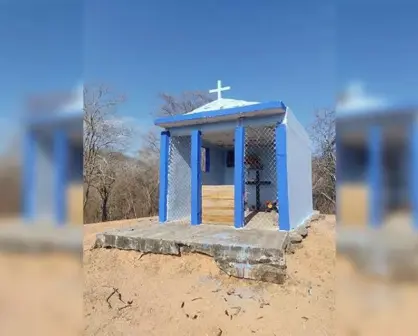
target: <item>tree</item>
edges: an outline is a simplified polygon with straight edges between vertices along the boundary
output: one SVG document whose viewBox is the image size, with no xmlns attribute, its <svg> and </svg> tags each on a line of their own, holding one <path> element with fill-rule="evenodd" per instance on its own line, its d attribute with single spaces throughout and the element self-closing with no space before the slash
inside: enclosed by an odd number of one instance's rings
<svg viewBox="0 0 418 336">
<path fill-rule="evenodd" d="M 315 121 L 311 129 L 311 138 L 315 149 L 312 163 L 313 177 L 313 191 L 314 207 L 318 210 L 325 213 L 335 213 L 336 207 L 336 134 L 335 127 L 336 115 L 334 110 L 323 110 L 316 113 Z"/>
<path fill-rule="evenodd" d="M 204 92 L 194 91 L 186 91 L 178 97 L 173 96 L 165 93 L 159 95 L 163 102 L 163 103 L 160 107 L 156 113 L 156 116 L 170 116 L 187 113 L 192 111 L 214 100 L 211 96 Z"/>
<path fill-rule="evenodd" d="M 108 210 L 108 205 L 111 194 L 112 188 L 116 180 L 115 161 L 112 153 L 102 155 L 98 155 L 96 163 L 97 167 L 97 173 L 95 182 L 93 185 L 97 190 L 100 196 L 101 200 L 101 221 L 104 222 L 109 219 Z"/>
<path fill-rule="evenodd" d="M 156 129 L 152 129 L 143 136 L 144 144 L 139 153 L 139 159 L 138 166 L 140 178 L 137 182 L 141 187 L 141 201 L 146 207 L 147 216 L 158 212 L 158 205 L 159 161 L 159 137 Z M 165 93 L 158 95 L 163 102 L 156 112 L 154 116 L 171 116 L 190 112 L 214 100 L 208 94 L 200 92 L 186 92 L 177 97 Z"/>
<path fill-rule="evenodd" d="M 196 91 L 186 91 L 177 97 L 166 93 L 159 94 L 159 97 L 162 101 L 162 103 L 154 114 L 154 117 L 179 115 L 190 112 L 214 100 L 210 95 L 204 92 Z M 159 154 L 159 138 L 155 128 L 152 129 L 143 136 L 144 144 L 145 144 L 143 148 L 140 152 L 141 156 L 145 154 L 147 156 L 152 155 L 154 156 Z"/>
<path fill-rule="evenodd" d="M 142 135 L 144 142 L 136 158 L 124 154 L 132 131 L 117 119 L 116 109 L 119 104 L 123 102 L 123 97 L 118 97 L 105 88 L 100 86 L 85 89 L 84 116 L 84 186 L 85 190 L 84 211 L 86 223 L 101 221 L 126 219 L 156 215 L 158 211 L 159 173 L 159 137 L 155 128 Z M 172 115 L 189 112 L 213 100 L 208 95 L 196 92 L 187 92 L 177 97 L 166 94 L 159 95 L 162 101 L 160 108 L 155 112 L 153 116 Z"/>
<path fill-rule="evenodd" d="M 102 198 L 102 216 L 107 217 L 106 208 L 109 196 L 106 196 L 110 186 L 109 158 L 107 153 L 114 151 L 123 151 L 126 147 L 131 133 L 129 128 L 118 120 L 115 114 L 117 106 L 124 101 L 124 97 L 115 95 L 107 87 L 102 86 L 92 86 L 84 88 L 84 121 L 83 138 L 84 142 L 83 146 L 84 164 L 83 171 L 84 193 L 84 199 L 83 208 L 85 213 L 90 197 L 91 189 L 96 188 Z"/>
</svg>

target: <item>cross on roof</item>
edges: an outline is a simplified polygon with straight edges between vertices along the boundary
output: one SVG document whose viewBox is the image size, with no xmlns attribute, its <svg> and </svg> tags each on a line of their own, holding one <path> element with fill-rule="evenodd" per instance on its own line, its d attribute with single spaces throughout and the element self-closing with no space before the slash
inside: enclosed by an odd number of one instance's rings
<svg viewBox="0 0 418 336">
<path fill-rule="evenodd" d="M 224 87 L 222 89 L 221 80 L 218 80 L 217 83 L 217 89 L 213 89 L 209 90 L 209 93 L 217 93 L 217 100 L 219 100 L 223 97 L 221 97 L 221 92 L 224 91 L 230 90 L 231 88 L 230 86 Z"/>
</svg>

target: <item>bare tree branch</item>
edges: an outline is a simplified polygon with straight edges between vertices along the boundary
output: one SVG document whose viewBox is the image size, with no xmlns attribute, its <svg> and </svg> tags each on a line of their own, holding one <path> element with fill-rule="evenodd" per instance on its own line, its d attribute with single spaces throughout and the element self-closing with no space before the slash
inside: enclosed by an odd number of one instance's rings
<svg viewBox="0 0 418 336">
<path fill-rule="evenodd" d="M 336 152 L 335 111 L 331 110 L 323 110 L 316 113 L 316 117 L 310 131 L 312 140 L 315 147 L 314 155 L 312 165 L 313 175 L 312 179 L 313 183 L 313 195 L 315 208 L 325 213 L 335 213 L 336 197 Z"/>
<path fill-rule="evenodd" d="M 84 199 L 83 208 L 85 213 L 89 200 L 92 186 L 100 190 L 104 172 L 103 167 L 104 164 L 108 166 L 108 162 L 104 160 L 103 155 L 111 151 L 122 151 L 126 146 L 126 142 L 130 135 L 130 130 L 119 123 L 116 122 L 115 115 L 117 105 L 124 101 L 124 97 L 114 95 L 106 86 L 86 86 L 84 89 L 84 123 L 83 138 L 84 142 L 83 146 L 84 164 L 83 168 L 84 194 Z"/>
</svg>

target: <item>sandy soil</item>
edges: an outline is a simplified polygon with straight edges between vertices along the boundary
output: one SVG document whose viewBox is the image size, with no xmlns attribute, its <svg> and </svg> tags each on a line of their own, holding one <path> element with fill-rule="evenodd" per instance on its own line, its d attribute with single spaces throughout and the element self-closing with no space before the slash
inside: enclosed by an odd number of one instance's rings
<svg viewBox="0 0 418 336">
<path fill-rule="evenodd" d="M 336 299 L 337 303 L 336 308 L 337 313 L 336 320 L 336 327 L 339 335 L 345 336 L 366 335 L 374 336 L 375 335 L 384 336 L 403 335 L 401 336 L 417 335 L 416 324 L 416 313 L 418 309 L 418 284 L 410 282 L 398 283 L 386 281 L 382 279 L 367 277 L 359 273 L 350 261 L 338 255 L 336 262 L 336 284 L 337 294 Z"/>
<path fill-rule="evenodd" d="M 187 255 L 179 258 L 154 255 L 143 255 L 133 252 L 110 250 L 89 250 L 95 239 L 95 233 L 114 227 L 132 225 L 133 221 L 106 223 L 85 226 L 84 247 L 84 283 L 80 259 L 65 255 L 0 254 L 0 335 L 172 335 L 382 335 L 416 335 L 415 324 L 418 307 L 418 285 L 414 283 L 387 283 L 360 275 L 350 263 L 340 257 L 335 260 L 334 231 L 335 225 L 334 218 L 330 216 L 326 220 L 314 224 L 302 248 L 288 258 L 289 278 L 285 285 L 280 286 L 230 278 L 221 273 L 210 258 L 198 255 Z M 118 291 L 109 300 L 110 308 L 107 299 L 116 287 Z M 337 291 L 337 305 L 335 305 L 335 287 Z M 144 225 L 151 225 L 151 221 L 144 220 Z M 85 284 L 84 297 L 80 294 Z"/>
<path fill-rule="evenodd" d="M 53 336 L 58 335 L 67 336 L 80 335 L 83 330 L 83 303 L 81 294 L 83 287 L 80 259 L 72 256 L 56 254 L 47 255 L 13 254 L 8 254 L 0 254 L 0 267 L 1 271 L 0 282 L 0 335 L 32 335 Z"/>
<path fill-rule="evenodd" d="M 85 335 L 282 335 L 334 335 L 335 295 L 334 289 L 335 243 L 334 235 L 335 221 L 333 216 L 325 220 L 315 223 L 310 230 L 310 234 L 304 242 L 304 247 L 288 257 L 289 279 L 285 285 L 275 285 L 231 278 L 220 272 L 211 258 L 200 255 L 185 255 L 181 257 L 154 255 L 142 255 L 137 252 L 99 249 L 90 250 L 96 232 L 102 231 L 106 228 L 120 226 L 129 226 L 132 222 L 98 224 L 85 226 L 85 249 L 84 258 L 85 288 L 84 297 Z M 115 289 L 119 290 L 108 299 Z"/>
</svg>

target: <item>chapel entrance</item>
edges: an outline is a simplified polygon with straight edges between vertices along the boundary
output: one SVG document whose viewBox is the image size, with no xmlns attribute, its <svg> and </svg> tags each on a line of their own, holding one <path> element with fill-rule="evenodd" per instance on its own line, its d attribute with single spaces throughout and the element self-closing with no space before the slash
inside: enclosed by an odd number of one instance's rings
<svg viewBox="0 0 418 336">
<path fill-rule="evenodd" d="M 234 185 L 234 130 L 227 130 L 220 132 L 206 132 L 202 134 L 202 153 L 201 157 L 202 187 L 202 223 L 211 224 L 218 224 L 234 226 L 234 194 L 235 190 Z"/>
<path fill-rule="evenodd" d="M 246 128 L 244 161 L 245 197 L 245 223 L 249 228 L 277 229 L 278 223 L 277 181 L 276 160 L 275 126 L 248 127 Z"/>
<path fill-rule="evenodd" d="M 245 128 L 244 155 L 244 219 L 244 225 L 253 228 L 273 229 L 277 230 L 278 222 L 277 187 L 275 132 L 275 125 Z M 234 194 L 235 190 L 234 179 L 236 169 L 235 164 L 235 150 L 234 129 L 221 132 L 206 132 L 202 134 L 202 223 L 213 224 L 234 225 L 235 198 Z"/>
</svg>

